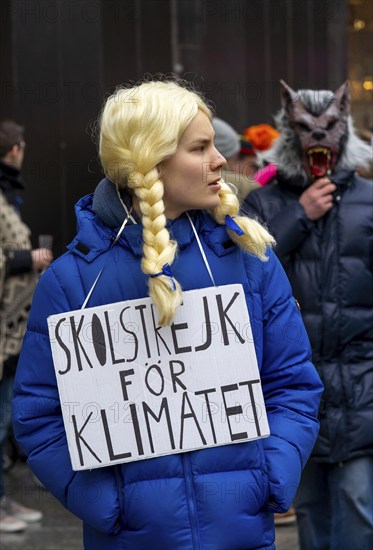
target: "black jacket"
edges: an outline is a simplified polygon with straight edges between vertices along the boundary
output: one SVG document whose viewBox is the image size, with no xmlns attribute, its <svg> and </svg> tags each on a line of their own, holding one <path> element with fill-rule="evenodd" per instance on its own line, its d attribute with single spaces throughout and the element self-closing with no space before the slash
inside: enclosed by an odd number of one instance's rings
<svg viewBox="0 0 373 550">
<path fill-rule="evenodd" d="M 319 413 L 321 425 L 319 437 L 312 455 L 320 461 L 337 462 L 372 453 L 373 433 L 372 425 L 373 413 L 373 183 L 350 172 L 340 172 L 331 178 L 337 186 L 334 198 L 334 207 L 322 218 L 314 222 L 308 219 L 298 199 L 305 188 L 280 176 L 277 182 L 250 193 L 246 200 L 245 209 L 259 217 L 268 227 L 277 240 L 276 252 L 286 271 L 292 285 L 294 296 L 298 300 L 311 343 L 314 361 L 325 387 Z"/>
</svg>

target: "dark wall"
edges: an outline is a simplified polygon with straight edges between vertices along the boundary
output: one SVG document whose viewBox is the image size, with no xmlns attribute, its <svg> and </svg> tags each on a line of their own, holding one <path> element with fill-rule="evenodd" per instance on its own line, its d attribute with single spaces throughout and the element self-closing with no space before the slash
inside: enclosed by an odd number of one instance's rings
<svg viewBox="0 0 373 550">
<path fill-rule="evenodd" d="M 10 90 L 11 82 L 11 76 L 13 73 L 13 66 L 16 55 L 12 43 L 11 4 L 11 0 L 4 0 L 0 5 L 0 112 L 2 116 L 15 117 L 15 104 L 13 100 L 13 95 Z"/>
<path fill-rule="evenodd" d="M 81 196 L 92 191 L 102 176 L 92 135 L 92 128 L 105 98 L 116 85 L 131 79 L 136 80 L 146 72 L 171 71 L 169 1 L 158 2 L 139 0 L 47 0 L 2 0 L 0 4 L 0 49 L 1 87 L 0 118 L 13 118 L 25 126 L 27 145 L 23 173 L 27 188 L 24 197 L 23 216 L 32 228 L 34 245 L 38 245 L 38 234 L 54 234 L 55 253 L 60 254 L 75 233 L 75 218 L 73 206 Z"/>
<path fill-rule="evenodd" d="M 54 235 L 55 249 L 59 253 L 71 238 L 75 226 L 73 206 L 79 196 L 91 191 L 96 177 L 88 172 L 88 167 L 95 157 L 95 149 L 87 132 L 89 121 L 97 115 L 102 95 L 102 62 L 100 37 L 101 21 L 99 0 L 82 0 L 78 2 L 22 0 L 8 2 L 7 27 L 11 36 L 11 47 L 9 51 L 12 62 L 11 70 L 3 75 L 7 92 L 1 105 L 1 118 L 11 116 L 26 127 L 26 149 L 23 173 L 27 188 L 24 199 L 23 215 L 32 228 L 34 245 L 37 245 L 37 235 L 45 233 Z"/>
<path fill-rule="evenodd" d="M 235 126 L 238 131 L 251 124 L 272 121 L 271 116 L 279 107 L 278 79 L 283 77 L 292 87 L 336 88 L 346 77 L 346 12 L 344 0 L 56 0 L 0 0 L 0 118 L 11 117 L 25 125 L 27 145 L 24 168 L 27 191 L 25 195 L 24 216 L 33 231 L 35 245 L 37 234 L 50 233 L 54 234 L 56 254 L 61 253 L 74 234 L 75 222 L 73 207 L 78 198 L 94 189 L 101 176 L 96 149 L 89 132 L 104 100 L 117 84 L 142 78 L 145 73 L 174 72 L 196 83 L 215 104 L 217 114 Z"/>
<path fill-rule="evenodd" d="M 347 77 L 346 27 L 346 3 L 342 0 L 223 0 L 197 2 L 190 0 L 178 0 L 179 24 L 188 19 L 190 23 L 201 30 L 197 37 L 191 31 L 183 44 L 183 33 L 181 33 L 178 61 L 186 73 L 190 73 L 195 81 L 204 88 L 208 96 L 214 101 L 218 115 L 232 124 L 239 131 L 250 125 L 264 122 L 272 123 L 272 114 L 279 109 L 279 79 L 285 79 L 293 88 L 337 88 Z"/>
<path fill-rule="evenodd" d="M 120 83 L 139 80 L 147 73 L 154 74 L 158 72 L 170 72 L 172 67 L 171 50 L 170 44 L 171 40 L 171 19 L 170 0 L 102 0 L 102 40 L 104 76 L 105 89 L 110 91 Z"/>
</svg>

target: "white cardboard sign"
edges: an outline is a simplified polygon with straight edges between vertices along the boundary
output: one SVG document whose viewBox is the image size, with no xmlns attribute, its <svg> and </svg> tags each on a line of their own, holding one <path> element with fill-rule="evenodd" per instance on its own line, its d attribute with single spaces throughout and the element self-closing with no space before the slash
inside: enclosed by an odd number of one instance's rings
<svg viewBox="0 0 373 550">
<path fill-rule="evenodd" d="M 133 300 L 53 315 L 47 320 L 64 422 L 73 470 L 82 470 L 266 437 L 269 431 L 249 318 L 242 285 L 229 285 L 183 292 L 183 301 L 170 327 L 159 327 L 157 309 L 149 298 Z"/>
</svg>

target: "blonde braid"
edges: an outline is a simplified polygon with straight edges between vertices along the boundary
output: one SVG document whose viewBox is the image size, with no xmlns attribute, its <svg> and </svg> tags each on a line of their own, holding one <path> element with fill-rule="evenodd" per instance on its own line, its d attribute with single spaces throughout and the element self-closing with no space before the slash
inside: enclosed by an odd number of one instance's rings
<svg viewBox="0 0 373 550">
<path fill-rule="evenodd" d="M 215 220 L 221 225 L 225 225 L 225 219 L 227 215 L 235 218 L 234 222 L 245 232 L 241 237 L 235 232 L 227 228 L 227 231 L 231 239 L 241 248 L 250 252 L 264 261 L 268 259 L 266 255 L 266 248 L 274 246 L 275 240 L 263 226 L 255 220 L 244 216 L 239 216 L 239 202 L 236 196 L 231 189 L 226 183 L 222 182 L 220 192 L 219 190 L 220 205 L 211 211 Z"/>
<path fill-rule="evenodd" d="M 142 214 L 143 234 L 144 245 L 143 249 L 142 268 L 143 272 L 151 276 L 159 275 L 148 279 L 149 294 L 153 300 L 160 314 L 159 325 L 167 325 L 171 324 L 176 310 L 182 301 L 182 293 L 181 286 L 175 279 L 161 273 L 166 264 L 171 265 L 176 255 L 177 243 L 171 240 L 169 232 L 166 228 L 166 218 L 164 214 L 163 189 L 163 184 L 159 179 L 158 169 L 152 169 L 144 176 L 139 172 L 134 171 L 129 174 L 127 182 L 129 188 L 133 189 L 139 201 L 139 206 Z"/>
<path fill-rule="evenodd" d="M 172 276 L 170 269 L 176 254 L 177 244 L 171 240 L 166 224 L 163 199 L 163 184 L 159 178 L 157 166 L 174 154 L 184 131 L 200 110 L 211 120 L 212 114 L 206 102 L 196 93 L 188 89 L 188 83 L 183 87 L 180 81 L 148 81 L 129 88 L 119 87 L 107 100 L 100 116 L 99 155 L 105 174 L 121 188 L 130 188 L 138 200 L 142 218 L 144 247 L 143 251 L 142 268 L 143 272 L 149 275 L 149 294 L 158 308 L 161 325 L 171 324 L 176 310 L 181 303 L 182 295 L 180 284 Z"/>
</svg>

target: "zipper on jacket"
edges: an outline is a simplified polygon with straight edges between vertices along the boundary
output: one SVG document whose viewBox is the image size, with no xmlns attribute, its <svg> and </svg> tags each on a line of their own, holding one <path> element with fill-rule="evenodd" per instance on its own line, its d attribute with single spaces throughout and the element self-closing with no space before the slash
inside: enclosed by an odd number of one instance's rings
<svg viewBox="0 0 373 550">
<path fill-rule="evenodd" d="M 183 465 L 185 482 L 189 514 L 191 525 L 192 532 L 193 550 L 200 550 L 200 545 L 198 533 L 198 525 L 196 508 L 195 503 L 195 497 L 193 485 L 193 479 L 189 453 L 183 453 L 181 454 Z"/>
</svg>

